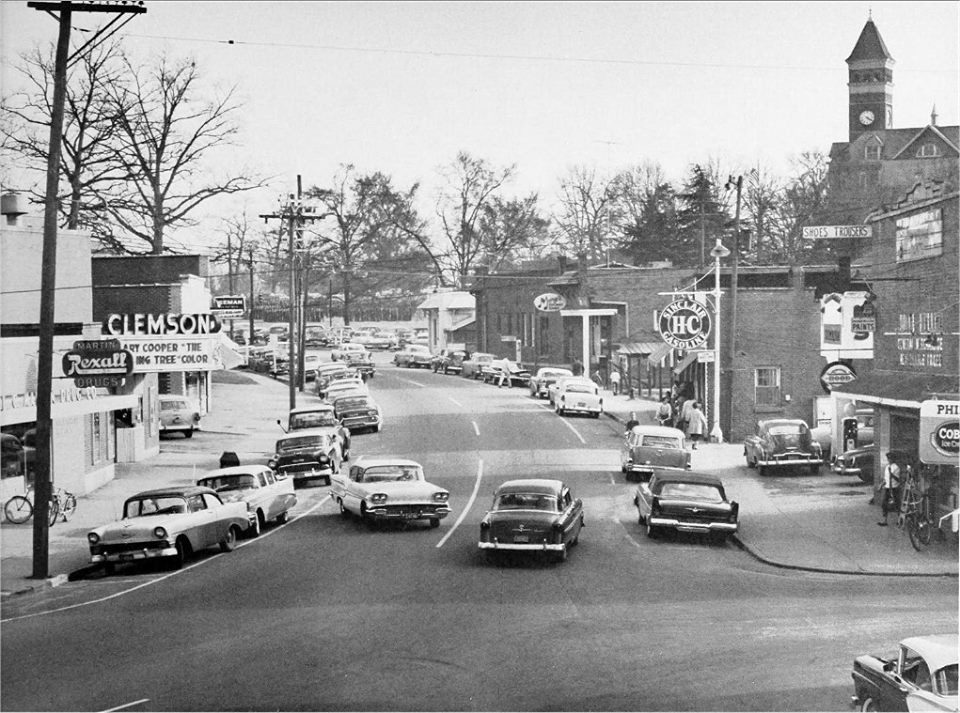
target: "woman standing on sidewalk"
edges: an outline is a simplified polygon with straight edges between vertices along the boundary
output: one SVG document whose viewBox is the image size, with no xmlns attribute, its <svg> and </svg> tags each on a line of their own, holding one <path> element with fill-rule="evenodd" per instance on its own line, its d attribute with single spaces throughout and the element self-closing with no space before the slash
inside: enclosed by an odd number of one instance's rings
<svg viewBox="0 0 960 713">
<path fill-rule="evenodd" d="M 694 402 L 689 414 L 689 418 L 687 424 L 687 432 L 688 436 L 692 442 L 692 449 L 697 449 L 697 444 L 702 438 L 707 429 L 707 421 L 705 416 L 701 410 L 699 402 Z"/>
</svg>

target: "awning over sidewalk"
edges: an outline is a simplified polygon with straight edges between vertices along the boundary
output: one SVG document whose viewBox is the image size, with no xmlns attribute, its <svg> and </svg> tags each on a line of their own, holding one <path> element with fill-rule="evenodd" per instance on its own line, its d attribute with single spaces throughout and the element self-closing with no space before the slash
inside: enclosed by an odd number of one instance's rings
<svg viewBox="0 0 960 713">
<path fill-rule="evenodd" d="M 922 401 L 934 398 L 942 398 L 957 399 L 960 392 L 960 377 L 937 374 L 914 374 L 880 370 L 876 370 L 848 383 L 835 386 L 833 390 L 845 397 L 871 403 L 915 409 L 919 409 Z"/>
<path fill-rule="evenodd" d="M 672 348 L 664 342 L 631 342 L 619 344 L 616 354 L 626 356 L 641 356 L 646 357 L 651 363 L 658 363 L 671 352 Z"/>
<path fill-rule="evenodd" d="M 697 362 L 699 352 L 695 351 L 689 351 L 682 361 L 674 367 L 673 372 L 674 374 L 679 375 L 692 364 Z"/>
</svg>

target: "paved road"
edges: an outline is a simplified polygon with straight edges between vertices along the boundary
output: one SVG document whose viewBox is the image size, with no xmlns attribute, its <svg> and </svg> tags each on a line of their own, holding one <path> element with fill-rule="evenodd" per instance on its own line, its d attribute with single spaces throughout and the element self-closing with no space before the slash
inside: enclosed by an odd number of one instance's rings
<svg viewBox="0 0 960 713">
<path fill-rule="evenodd" d="M 632 489 L 618 473 L 616 424 L 603 419 L 559 418 L 519 390 L 498 389 L 451 376 L 384 366 L 370 385 L 388 417 L 383 433 L 356 436 L 354 454 L 401 454 L 422 461 L 429 479 L 451 490 L 454 513 L 437 529 L 373 530 L 340 515 L 323 488 L 301 490 L 296 520 L 225 555 L 209 552 L 183 572 L 128 570 L 117 576 L 75 582 L 24 602 L 21 617 L 3 624 L 2 710 L 510 710 L 844 710 L 851 692 L 850 667 L 856 653 L 884 650 L 906 634 L 957 629 L 955 580 L 911 580 L 806 574 L 769 568 L 730 545 L 709 545 L 689 536 L 649 541 L 641 532 L 630 504 Z M 557 565 L 529 558 L 487 564 L 476 552 L 477 525 L 498 482 L 520 476 L 563 477 L 585 504 L 587 528 L 567 562 Z M 192 441 L 164 440 L 164 448 L 209 465 L 223 448 L 213 434 L 200 434 Z M 276 434 L 264 429 L 244 437 L 245 450 L 263 449 Z M 102 598 L 99 602 L 48 614 L 40 612 Z"/>
</svg>

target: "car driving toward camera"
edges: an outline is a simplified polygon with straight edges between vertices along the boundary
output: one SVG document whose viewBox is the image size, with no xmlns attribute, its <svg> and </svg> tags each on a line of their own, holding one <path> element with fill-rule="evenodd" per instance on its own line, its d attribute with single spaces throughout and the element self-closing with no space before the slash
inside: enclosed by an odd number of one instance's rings
<svg viewBox="0 0 960 713">
<path fill-rule="evenodd" d="M 275 452 L 267 464 L 279 475 L 293 478 L 294 486 L 308 484 L 322 479 L 329 486 L 332 474 L 339 472 L 342 459 L 338 437 L 327 429 L 318 428 L 295 431 L 276 441 Z"/>
<path fill-rule="evenodd" d="M 197 481 L 197 486 L 209 488 L 215 491 L 223 502 L 242 502 L 246 507 L 249 519 L 249 526 L 246 531 L 247 536 L 255 537 L 259 535 L 266 523 L 275 521 L 279 524 L 286 522 L 290 511 L 298 502 L 291 479 L 278 477 L 270 467 L 263 465 L 240 465 L 211 471 Z"/>
</svg>

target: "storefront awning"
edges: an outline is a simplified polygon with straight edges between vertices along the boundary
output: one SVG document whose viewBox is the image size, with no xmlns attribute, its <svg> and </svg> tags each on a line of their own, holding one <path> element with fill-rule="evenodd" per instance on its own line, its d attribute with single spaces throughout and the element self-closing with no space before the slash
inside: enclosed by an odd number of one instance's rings
<svg viewBox="0 0 960 713">
<path fill-rule="evenodd" d="M 691 365 L 697 362 L 699 352 L 695 351 L 689 351 L 682 361 L 674 367 L 673 372 L 674 374 L 679 375 Z"/>
<path fill-rule="evenodd" d="M 955 375 L 915 374 L 880 370 L 876 370 L 845 384 L 835 386 L 833 391 L 845 397 L 870 403 L 914 409 L 919 409 L 922 401 L 935 398 L 950 399 L 957 399 L 960 392 L 960 377 Z"/>
<path fill-rule="evenodd" d="M 616 353 L 629 356 L 646 356 L 650 354 L 657 348 L 658 343 L 653 342 L 631 342 L 627 343 L 623 343 L 619 345 Z M 665 343 L 661 342 L 658 345 L 667 346 Z"/>
</svg>

